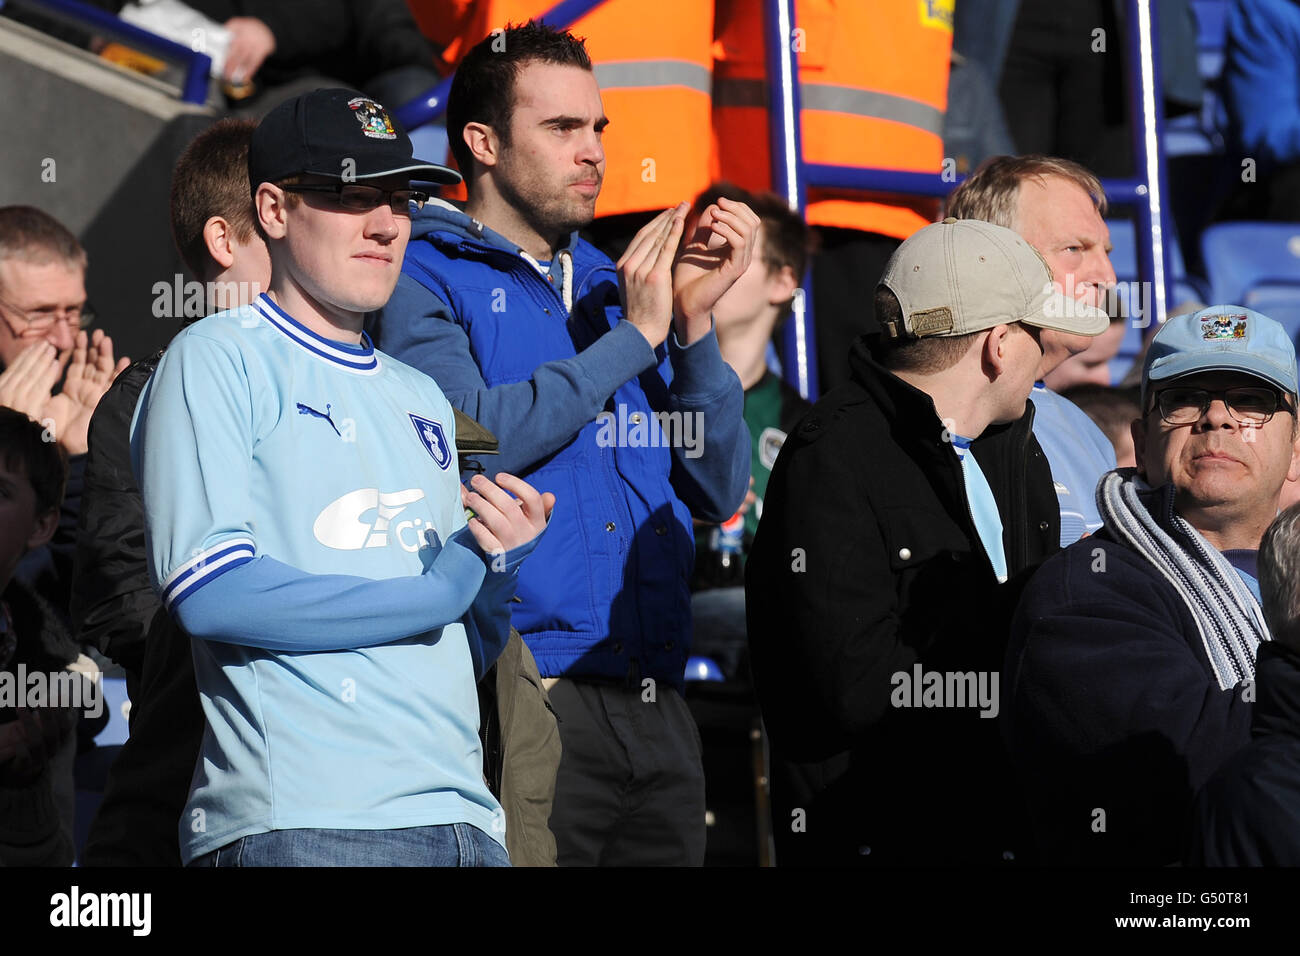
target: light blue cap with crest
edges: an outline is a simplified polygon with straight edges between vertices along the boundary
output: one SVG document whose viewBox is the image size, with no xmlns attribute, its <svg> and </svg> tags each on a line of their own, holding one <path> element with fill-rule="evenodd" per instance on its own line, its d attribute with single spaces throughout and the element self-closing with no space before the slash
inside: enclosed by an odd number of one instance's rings
<svg viewBox="0 0 1300 956">
<path fill-rule="evenodd" d="M 1143 408 L 1147 406 L 1148 382 L 1159 382 L 1197 373 L 1216 371 L 1238 372 L 1260 378 L 1291 394 L 1297 394 L 1297 363 L 1295 346 L 1281 324 L 1255 311 L 1236 305 L 1215 305 L 1197 312 L 1168 319 L 1153 337 L 1144 361 L 1141 387 Z"/>
</svg>

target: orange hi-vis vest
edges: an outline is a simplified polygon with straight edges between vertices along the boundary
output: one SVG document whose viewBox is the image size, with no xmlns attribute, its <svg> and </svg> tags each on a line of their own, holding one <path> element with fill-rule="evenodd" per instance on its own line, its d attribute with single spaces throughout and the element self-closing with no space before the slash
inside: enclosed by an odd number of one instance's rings
<svg viewBox="0 0 1300 956">
<path fill-rule="evenodd" d="M 598 216 L 659 210 L 693 198 L 716 178 L 718 168 L 711 123 L 713 4 L 708 0 L 608 0 L 568 28 L 576 36 L 585 38 L 609 123 L 601 137 L 606 159 L 604 179 L 596 210 Z M 509 23 L 520 24 L 549 11 L 556 3 L 533 0 L 482 0 L 463 17 L 465 29 L 442 54 L 450 63 L 457 63 L 471 47 Z M 460 10 L 465 0 L 450 4 Z"/>
<path fill-rule="evenodd" d="M 796 0 L 794 31 L 790 40 L 798 65 L 801 99 L 802 151 L 805 162 L 938 173 L 943 169 L 942 123 L 946 106 L 952 35 L 953 0 Z M 714 68 L 714 121 L 722 176 L 750 189 L 772 189 L 763 0 L 718 0 Z M 903 239 L 933 220 L 938 210 L 937 201 L 865 194 L 860 192 L 810 189 L 805 217 L 812 224 L 862 230 Z"/>
</svg>

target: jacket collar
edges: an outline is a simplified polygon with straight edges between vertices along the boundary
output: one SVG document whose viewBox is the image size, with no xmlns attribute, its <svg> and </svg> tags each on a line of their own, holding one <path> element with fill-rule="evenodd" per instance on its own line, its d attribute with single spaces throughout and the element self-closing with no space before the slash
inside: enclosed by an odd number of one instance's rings
<svg viewBox="0 0 1300 956">
<path fill-rule="evenodd" d="M 849 358 L 851 378 L 870 395 L 893 426 L 895 440 L 909 447 L 931 449 L 948 447 L 952 442 L 944 439 L 945 427 L 930 395 L 903 380 L 881 365 L 872 357 L 865 336 L 857 339 L 851 349 Z M 976 448 L 989 444 L 990 440 L 1011 431 L 1027 433 L 1033 429 L 1034 405 L 1027 397 L 1025 415 L 1013 422 L 989 425 L 971 444 Z"/>
<path fill-rule="evenodd" d="M 899 438 L 915 438 L 928 445 L 942 435 L 943 426 L 931 396 L 900 378 L 880 364 L 873 358 L 864 338 L 859 338 L 852 346 L 849 357 L 851 379 L 864 389 L 878 405 L 888 420 L 902 425 L 903 430 Z"/>
<path fill-rule="evenodd" d="M 518 255 L 524 252 L 518 245 L 450 203 L 440 199 L 432 199 L 412 217 L 412 241 L 439 233 L 448 234 L 452 237 Z M 574 253 L 580 238 L 578 231 L 570 233 L 564 246 L 556 250 L 555 258 L 564 252 Z"/>
</svg>

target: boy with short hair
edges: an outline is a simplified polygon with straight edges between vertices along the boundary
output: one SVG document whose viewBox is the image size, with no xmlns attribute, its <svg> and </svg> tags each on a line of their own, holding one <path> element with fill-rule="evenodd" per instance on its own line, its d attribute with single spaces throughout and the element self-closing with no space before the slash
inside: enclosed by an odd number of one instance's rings
<svg viewBox="0 0 1300 956">
<path fill-rule="evenodd" d="M 131 448 L 145 501 L 151 572 L 166 606 L 194 638 L 195 666 L 208 727 L 180 831 L 183 860 L 200 865 L 507 865 L 498 805 L 483 780 L 475 683 L 506 642 L 516 569 L 544 527 L 554 501 L 513 476 L 475 477 L 470 492 L 459 486 L 451 409 L 434 381 L 376 350 L 362 331 L 363 314 L 383 306 L 393 292 L 410 232 L 410 209 L 428 197 L 409 186 L 412 175 L 441 183 L 456 181 L 451 170 L 412 159 L 410 141 L 380 105 L 350 90 L 317 90 L 284 103 L 262 119 L 250 145 L 249 176 L 259 226 L 272 250 L 271 288 L 247 307 L 219 313 L 189 327 L 172 343 L 140 400 Z"/>
<path fill-rule="evenodd" d="M 150 581 L 145 549 L 143 504 L 130 462 L 130 423 L 140 395 L 163 355 L 163 349 L 123 371 L 100 402 L 91 421 L 83 505 L 78 526 L 73 616 L 78 635 L 126 670 L 131 735 L 116 758 L 79 862 L 85 866 L 180 866 L 176 822 L 184 807 L 204 725 L 188 641 L 161 605 Z M 206 285 L 205 308 L 243 305 L 270 284 L 270 258 L 264 242 L 255 232 L 248 179 L 248 149 L 255 121 L 226 118 L 198 134 L 183 152 L 173 173 L 170 197 L 171 232 L 190 274 Z"/>
</svg>

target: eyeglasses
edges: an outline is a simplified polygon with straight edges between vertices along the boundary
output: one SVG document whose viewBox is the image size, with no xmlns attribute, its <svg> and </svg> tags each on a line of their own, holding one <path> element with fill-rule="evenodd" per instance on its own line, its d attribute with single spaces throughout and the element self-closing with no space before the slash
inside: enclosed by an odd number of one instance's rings
<svg viewBox="0 0 1300 956">
<path fill-rule="evenodd" d="M 31 311 L 23 310 L 0 297 L 0 311 L 18 316 L 24 323 L 22 330 L 11 329 L 17 338 L 36 338 L 44 335 L 59 322 L 65 322 L 79 330 L 90 328 L 94 323 L 96 317 L 92 308 L 86 303 L 61 310 L 47 310 Z"/>
<path fill-rule="evenodd" d="M 409 215 L 412 206 L 419 211 L 430 198 L 426 192 L 409 189 L 385 190 L 370 185 L 340 183 L 333 184 L 283 185 L 282 189 L 293 192 L 321 192 L 334 194 L 339 205 L 346 209 L 361 211 L 369 211 L 386 202 L 390 205 L 395 215 Z"/>
<path fill-rule="evenodd" d="M 1277 390 L 1266 387 L 1238 387 L 1216 390 L 1187 387 L 1171 387 L 1156 393 L 1156 404 L 1163 420 L 1170 425 L 1183 425 L 1195 423 L 1205 414 L 1214 399 L 1221 397 L 1233 419 L 1240 424 L 1258 426 L 1268 422 L 1279 409 L 1295 414 L 1295 409 Z"/>
</svg>

